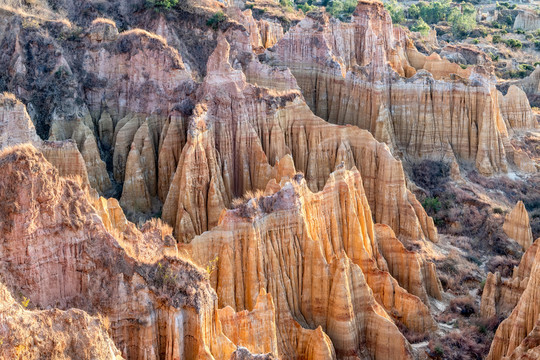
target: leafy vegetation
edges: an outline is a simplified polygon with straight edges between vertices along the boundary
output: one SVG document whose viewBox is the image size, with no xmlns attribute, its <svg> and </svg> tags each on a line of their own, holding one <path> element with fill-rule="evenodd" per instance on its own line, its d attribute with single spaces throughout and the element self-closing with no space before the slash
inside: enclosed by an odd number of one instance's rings
<svg viewBox="0 0 540 360">
<path fill-rule="evenodd" d="M 523 44 L 522 43 L 520 40 L 514 39 L 513 40 L 512 38 L 505 41 L 504 41 L 506 45 L 512 48 L 517 49 L 521 49 Z"/>
<path fill-rule="evenodd" d="M 386 9 L 390 14 L 392 19 L 392 23 L 394 24 L 398 24 L 402 23 L 405 19 L 405 14 L 403 6 L 395 0 L 392 0 L 384 5 Z"/>
<path fill-rule="evenodd" d="M 454 36 L 461 37 L 467 36 L 476 26 L 476 11 L 473 5 L 464 3 L 461 7 L 461 11 L 457 8 L 452 8 L 448 17 L 448 21 L 450 22 Z"/>
<path fill-rule="evenodd" d="M 224 13 L 220 11 L 217 11 L 207 22 L 207 26 L 211 27 L 215 30 L 217 30 L 219 28 L 220 24 L 226 20 L 226 17 Z"/>
<path fill-rule="evenodd" d="M 146 7 L 149 8 L 153 8 L 158 11 L 164 9 L 168 10 L 174 7 L 178 4 L 179 0 L 147 0 L 146 3 Z"/>
<path fill-rule="evenodd" d="M 354 11 L 357 5 L 357 0 L 333 0 L 328 2 L 326 6 L 326 11 L 334 17 L 342 19 L 351 16 Z"/>
<path fill-rule="evenodd" d="M 425 36 L 428 35 L 430 28 L 428 24 L 421 18 L 416 21 L 416 23 L 412 26 L 411 27 L 411 31 L 419 32 L 423 35 Z"/>
</svg>

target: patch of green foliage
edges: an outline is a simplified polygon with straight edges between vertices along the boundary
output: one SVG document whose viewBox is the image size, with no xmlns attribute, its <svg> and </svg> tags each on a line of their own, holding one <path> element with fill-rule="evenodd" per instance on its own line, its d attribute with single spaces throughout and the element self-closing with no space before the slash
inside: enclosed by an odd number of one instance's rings
<svg viewBox="0 0 540 360">
<path fill-rule="evenodd" d="M 422 205 L 428 214 L 434 214 L 438 212 L 441 208 L 442 206 L 440 202 L 438 197 L 426 197 L 422 203 Z"/>
<path fill-rule="evenodd" d="M 476 10 L 473 5 L 465 3 L 461 5 L 461 11 L 457 8 L 452 8 L 448 17 L 448 21 L 450 22 L 454 36 L 459 37 L 464 37 L 468 35 L 476 26 Z"/>
<path fill-rule="evenodd" d="M 411 26 L 410 30 L 412 31 L 419 32 L 423 35 L 425 36 L 428 35 L 430 28 L 428 24 L 421 18 L 417 20 L 415 24 Z"/>
<path fill-rule="evenodd" d="M 179 0 L 147 0 L 146 3 L 146 7 L 155 9 L 157 11 L 164 10 L 162 9 L 168 10 L 174 7 L 178 4 Z"/>
<path fill-rule="evenodd" d="M 506 45 L 512 47 L 510 48 L 518 49 L 522 48 L 522 44 L 520 40 L 514 39 L 509 39 L 505 41 L 504 41 Z"/>
<path fill-rule="evenodd" d="M 342 19 L 349 17 L 353 13 L 356 8 L 357 4 L 357 0 L 333 0 L 328 2 L 326 6 L 326 11 L 334 17 Z"/>
<path fill-rule="evenodd" d="M 392 23 L 394 24 L 398 24 L 402 23 L 405 19 L 405 14 L 403 6 L 395 0 L 391 0 L 391 1 L 384 4 L 385 9 L 390 13 L 392 19 Z"/>
<path fill-rule="evenodd" d="M 220 24 L 226 20 L 226 17 L 224 13 L 220 11 L 218 11 L 210 18 L 209 18 L 207 22 L 207 26 L 211 27 L 215 30 L 217 30 L 219 28 Z"/>
<path fill-rule="evenodd" d="M 493 35 L 492 39 L 492 43 L 495 44 L 500 43 L 501 41 L 501 36 L 499 35 Z"/>
<path fill-rule="evenodd" d="M 418 3 L 419 9 L 419 16 L 425 21 L 429 24 L 434 24 L 446 20 L 451 10 L 451 0 L 438 0 L 427 3 L 423 1 Z"/>
</svg>

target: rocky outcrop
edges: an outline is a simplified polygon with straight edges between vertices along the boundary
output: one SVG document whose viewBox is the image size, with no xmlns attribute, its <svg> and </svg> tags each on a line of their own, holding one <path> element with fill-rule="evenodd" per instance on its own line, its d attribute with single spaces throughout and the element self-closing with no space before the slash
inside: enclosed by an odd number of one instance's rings
<svg viewBox="0 0 540 360">
<path fill-rule="evenodd" d="M 500 324 L 497 330 L 487 359 L 520 359 L 535 358 L 540 352 L 540 323 L 538 322 L 540 311 L 540 250 L 536 252 L 526 287 L 518 301 L 510 316 Z M 539 243 L 538 239 L 535 244 Z"/>
<path fill-rule="evenodd" d="M 164 248 L 170 247 L 170 231 L 162 228 L 159 223 L 147 224 L 139 230 L 125 220 L 116 200 L 107 201 L 85 194 L 76 181 L 61 178 L 56 170 L 32 147 L 27 145 L 14 147 L 0 153 L 0 172 L 6 175 L 0 178 L 0 213 L 0 233 L 3 240 L 0 246 L 0 273 L 6 286 L 13 292 L 24 294 L 34 306 L 43 308 L 52 307 L 67 309 L 74 307 L 94 313 L 98 312 L 109 318 L 111 337 L 124 358 L 137 359 L 229 359 L 237 347 L 223 334 L 217 313 L 217 299 L 203 273 L 189 262 L 179 258 L 177 254 L 166 258 Z M 73 320 L 79 313 L 71 311 L 60 317 Z M 78 329 L 65 324 L 66 331 Z M 89 329 L 95 326 L 88 320 Z"/>
<path fill-rule="evenodd" d="M 499 95 L 499 102 L 502 115 L 508 129 L 533 129 L 538 127 L 538 122 L 536 119 L 536 115 L 533 113 L 526 95 L 525 92 L 515 85 L 511 85 L 504 97 L 500 92 Z"/>
<path fill-rule="evenodd" d="M 276 44 L 284 35 L 284 32 L 282 27 L 279 23 L 271 21 L 264 19 L 260 19 L 258 22 L 258 26 L 262 43 L 262 45 L 265 49 L 270 48 Z"/>
<path fill-rule="evenodd" d="M 281 187 L 271 180 L 266 191 L 269 196 L 256 195 L 223 214 L 217 227 L 195 238 L 179 250 L 191 254 L 195 263 L 202 265 L 216 263 L 216 270 L 210 275 L 211 282 L 217 293 L 220 306 L 229 306 L 237 311 L 255 309 L 261 288 L 271 294 L 275 302 L 278 346 L 282 356 L 296 359 L 322 345 L 319 341 L 298 342 L 298 336 L 313 339 L 315 334 L 306 335 L 306 329 L 319 329 L 321 335 L 314 338 L 323 339 L 327 334 L 338 358 L 351 359 L 357 356 L 410 358 L 411 354 L 407 343 L 393 323 L 393 319 L 398 319 L 413 331 L 423 333 L 433 328 L 433 321 L 421 299 L 407 292 L 388 272 L 387 262 L 380 252 L 368 200 L 364 192 L 360 173 L 354 168 L 350 170 L 341 169 L 331 174 L 324 188 L 315 194 L 310 190 L 306 179 L 301 175 L 281 178 Z M 411 261 L 406 260 L 400 264 L 393 262 L 393 271 L 403 274 L 400 279 L 405 283 L 408 277 L 414 278 L 406 284 L 427 298 L 421 266 L 407 270 L 403 267 Z M 397 252 L 407 250 L 399 248 L 392 257 L 397 258 Z M 413 254 L 409 254 L 416 263 L 420 263 Z"/>
<path fill-rule="evenodd" d="M 513 29 L 522 29 L 526 31 L 534 31 L 540 28 L 540 16 L 533 11 L 525 10 L 520 10 L 517 15 L 514 22 Z"/>
<path fill-rule="evenodd" d="M 61 176 L 78 177 L 85 184 L 89 184 L 89 179 L 84 160 L 73 141 L 42 141 L 36 133 L 35 128 L 28 114 L 24 105 L 11 94 L 4 93 L 0 95 L 0 150 L 7 149 L 20 144 L 31 144 L 40 149 L 49 162 L 51 162 L 57 169 Z"/>
<path fill-rule="evenodd" d="M 374 215 L 375 221 L 389 225 L 399 237 L 437 241 L 437 233 L 432 221 L 406 186 L 401 163 L 394 158 L 385 145 L 379 143 L 366 131 L 353 127 L 331 125 L 313 115 L 297 91 L 277 91 L 259 87 L 247 83 L 243 72 L 232 68 L 228 61 L 230 48 L 225 38 L 221 38 L 217 48 L 208 62 L 207 76 L 200 88 L 199 98 L 204 100 L 198 105 L 189 121 L 187 143 L 183 150 L 163 208 L 163 219 L 172 225 L 180 241 L 186 241 L 216 225 L 222 209 L 230 204 L 233 198 L 241 196 L 246 192 L 265 189 L 268 182 L 273 179 L 279 182 L 278 164 L 284 156 L 291 156 L 295 169 L 304 173 L 309 187 L 314 191 L 322 189 L 331 172 L 342 164 L 347 168 L 357 167 L 365 180 L 364 185 L 369 203 Z"/>
<path fill-rule="evenodd" d="M 540 106 L 540 66 L 536 66 L 535 70 L 527 77 L 517 80 L 512 81 L 508 81 L 498 85 L 499 89 L 503 91 L 507 91 L 511 85 L 515 85 L 522 89 L 526 94 L 531 106 Z"/>
<path fill-rule="evenodd" d="M 31 360 L 44 358 L 83 359 L 87 360 L 98 359 L 121 360 L 120 352 L 116 347 L 105 330 L 103 322 L 98 318 L 89 316 L 85 311 L 73 309 L 64 312 L 58 309 L 44 310 L 29 310 L 18 304 L 4 285 L 0 283 L 0 337 L 1 341 L 0 352 L 0 357 L 4 359 L 27 359 Z M 23 299 L 23 305 L 29 306 L 27 300 Z"/>
<path fill-rule="evenodd" d="M 533 241 L 533 238 L 529 220 L 529 216 L 527 211 L 522 201 L 518 201 L 518 202 L 514 208 L 510 213 L 506 215 L 505 221 L 503 227 L 504 232 L 512 239 L 518 243 L 526 250 L 530 247 Z"/>
<path fill-rule="evenodd" d="M 480 313 L 482 317 L 487 318 L 500 315 L 505 316 L 509 315 L 512 310 L 516 305 L 520 297 L 526 288 L 528 283 L 530 274 L 533 267 L 536 254 L 540 245 L 540 241 L 536 240 L 533 244 L 524 254 L 518 267 L 514 268 L 512 277 L 508 279 L 501 279 L 500 273 L 488 273 L 484 288 L 482 295 Z"/>
<path fill-rule="evenodd" d="M 288 66 L 296 78 L 308 104 L 315 114 L 335 124 L 352 124 L 376 134 L 380 112 L 387 111 L 388 127 L 395 151 L 417 158 L 448 158 L 473 163 L 482 174 L 489 174 L 507 170 L 507 151 L 513 150 L 505 146 L 507 134 L 499 108 L 497 91 L 492 76 L 483 69 L 475 66 L 463 70 L 459 65 L 440 58 L 437 53 L 426 57 L 417 51 L 400 28 L 393 29 L 390 17 L 379 1 L 360 1 L 350 23 L 341 23 L 322 14 L 311 14 L 294 27 L 271 49 L 266 52 L 268 62 Z"/>
</svg>

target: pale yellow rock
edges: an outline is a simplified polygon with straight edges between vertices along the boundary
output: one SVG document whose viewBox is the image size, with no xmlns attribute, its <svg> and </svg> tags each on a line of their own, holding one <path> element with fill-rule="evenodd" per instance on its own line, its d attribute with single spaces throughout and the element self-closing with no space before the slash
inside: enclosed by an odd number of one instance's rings
<svg viewBox="0 0 540 360">
<path fill-rule="evenodd" d="M 339 169 L 331 175 L 324 188 L 318 193 L 312 193 L 302 175 L 295 175 L 291 181 L 284 181 L 280 190 L 268 197 L 258 195 L 222 215 L 218 226 L 193 239 L 191 243 L 183 247 L 198 265 L 206 266 L 217 259 L 217 268 L 209 277 L 217 292 L 220 306 L 230 306 L 237 311 L 254 309 L 261 288 L 272 294 L 276 310 L 278 332 L 288 336 L 278 337 L 281 356 L 301 357 L 308 345 L 313 349 L 320 347 L 298 342 L 299 330 L 295 323 L 306 324 L 309 328 L 321 327 L 321 331 L 327 334 L 338 358 L 352 358 L 361 355 L 363 346 L 375 358 L 388 358 L 397 354 L 401 358 L 411 357 L 408 345 L 392 322 L 390 312 L 414 331 L 425 332 L 433 329 L 434 323 L 427 308 L 418 297 L 408 293 L 387 271 L 381 269 L 386 263 L 379 251 L 368 201 L 363 189 L 360 173 L 356 170 Z M 423 273 L 418 265 L 416 277 L 421 280 Z M 419 288 L 424 288 L 426 284 L 416 283 Z"/>
<path fill-rule="evenodd" d="M 89 360 L 97 358 L 102 359 L 119 360 L 123 359 L 115 345 L 107 333 L 103 323 L 97 317 L 92 317 L 82 310 L 73 309 L 62 311 L 57 309 L 41 310 L 29 310 L 24 308 L 15 301 L 6 287 L 0 283 L 0 321 L 2 325 L 0 329 L 0 336 L 2 340 L 0 348 L 0 356 L 4 359 L 21 359 L 36 360 L 45 357 L 54 358 L 61 354 L 63 359 L 80 359 Z M 23 302 L 27 307 L 28 303 Z"/>
<path fill-rule="evenodd" d="M 301 88 L 307 103 L 315 114 L 335 124 L 351 124 L 370 131 L 377 139 L 387 141 L 392 150 L 414 158 L 436 158 L 447 157 L 449 148 L 453 158 L 473 164 L 483 175 L 507 171 L 508 160 L 504 144 L 508 135 L 504 129 L 495 84 L 487 70 L 473 66 L 463 69 L 457 64 L 452 63 L 435 53 L 427 57 L 417 52 L 403 30 L 393 28 L 389 14 L 380 2 L 360 1 L 349 23 L 340 23 L 322 15 L 308 15 L 298 24 L 290 29 L 280 41 L 266 55 L 272 59 L 272 63 L 289 67 Z"/>
<path fill-rule="evenodd" d="M 524 205 L 522 201 L 518 201 L 518 202 L 514 208 L 510 213 L 506 215 L 505 221 L 503 227 L 504 232 L 512 239 L 518 243 L 526 250 L 530 247 L 533 241 L 532 233 L 529 221 L 529 217 Z"/>
<path fill-rule="evenodd" d="M 536 251 L 533 265 L 530 271 L 529 279 L 527 285 L 516 306 L 509 317 L 500 324 L 497 330 L 487 358 L 489 360 L 502 359 L 531 358 L 535 359 L 534 355 L 539 353 L 540 341 L 539 337 L 540 325 L 538 321 L 540 313 L 540 251 Z M 533 357 L 528 357 L 526 353 Z"/>
<path fill-rule="evenodd" d="M 508 128 L 511 128 L 516 130 L 521 129 L 533 129 L 538 127 L 538 123 L 529 103 L 527 96 L 524 91 L 515 85 L 511 85 L 508 89 L 507 94 L 504 96 L 499 92 L 499 102 L 502 114 Z"/>
</svg>

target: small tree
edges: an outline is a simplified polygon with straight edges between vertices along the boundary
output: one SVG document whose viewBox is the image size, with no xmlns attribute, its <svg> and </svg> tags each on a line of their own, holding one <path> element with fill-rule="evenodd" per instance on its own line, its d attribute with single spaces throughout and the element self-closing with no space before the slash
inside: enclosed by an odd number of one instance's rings
<svg viewBox="0 0 540 360">
<path fill-rule="evenodd" d="M 420 32 L 422 35 L 427 36 L 429 32 L 430 28 L 428 24 L 421 18 L 417 20 L 417 22 L 412 26 L 411 27 L 411 31 Z"/>
<path fill-rule="evenodd" d="M 405 18 L 403 6 L 400 4 L 395 0 L 392 0 L 384 5 L 387 10 L 390 14 L 392 19 L 393 24 L 399 24 L 403 22 Z"/>
<path fill-rule="evenodd" d="M 153 8 L 158 11 L 162 9 L 170 9 L 178 4 L 179 0 L 147 0 L 146 2 L 146 6 L 150 8 Z"/>
</svg>

